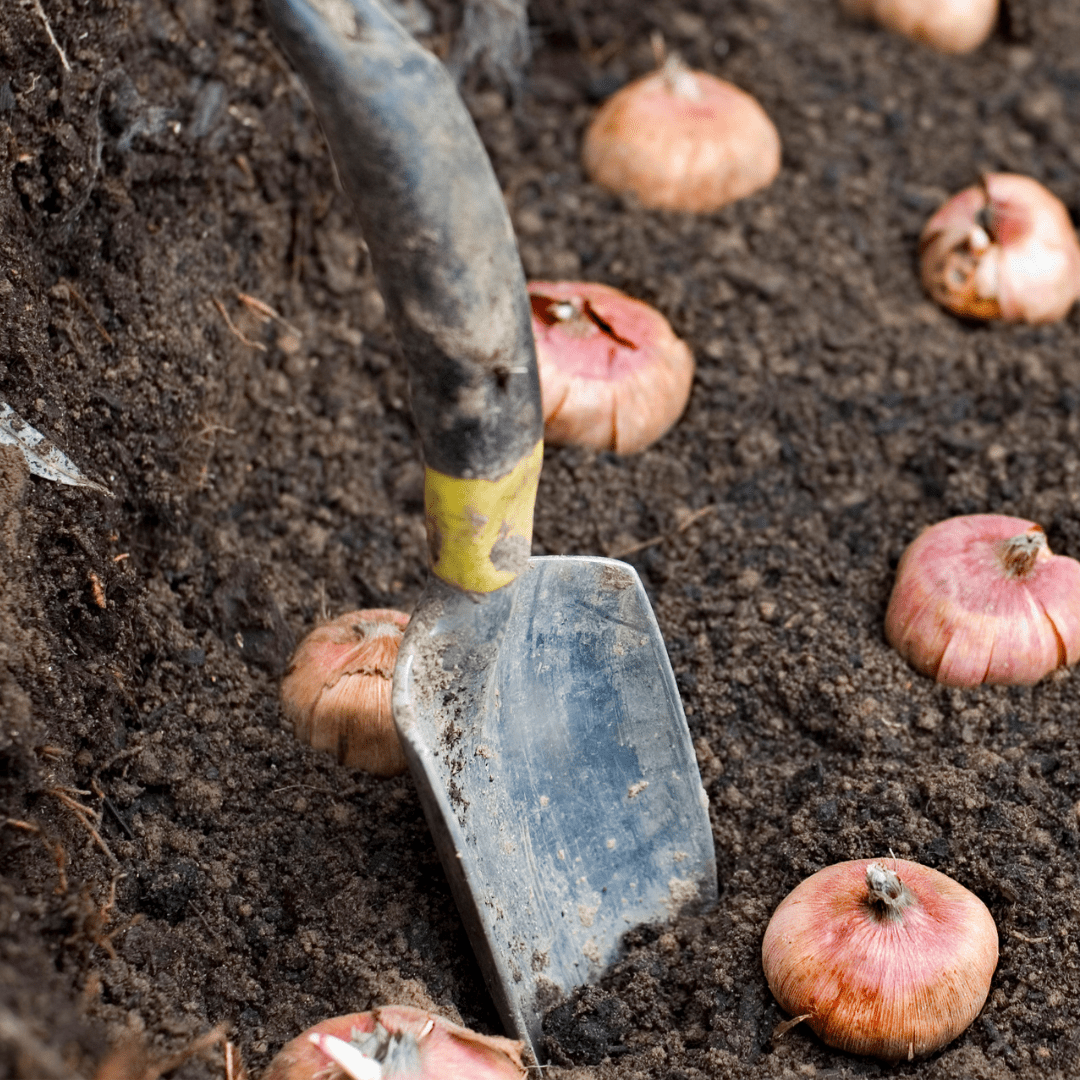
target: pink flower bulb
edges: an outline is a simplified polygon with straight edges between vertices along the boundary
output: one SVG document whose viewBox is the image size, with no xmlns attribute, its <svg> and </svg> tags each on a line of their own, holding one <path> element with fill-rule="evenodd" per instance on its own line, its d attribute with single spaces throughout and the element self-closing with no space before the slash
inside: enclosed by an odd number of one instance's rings
<svg viewBox="0 0 1080 1080">
<path fill-rule="evenodd" d="M 586 132 L 583 148 L 583 164 L 590 179 L 611 191 L 635 194 L 644 207 L 697 212 L 709 212 L 770 185 L 779 171 L 781 156 L 780 138 L 774 125 L 757 100 L 738 88 L 705 72 L 691 70 L 672 53 L 656 71 L 623 87 L 602 106 Z"/>
<path fill-rule="evenodd" d="M 292 722 L 296 737 L 318 749 L 334 752 L 342 764 L 381 776 L 393 776 L 406 772 L 407 762 L 391 716 L 392 678 L 399 647 L 409 615 L 390 609 L 367 609 L 347 613 L 315 629 L 299 644 L 280 686 L 283 711 Z"/>
<path fill-rule="evenodd" d="M 927 222 L 920 241 L 921 276 L 925 289 L 934 300 L 957 315 L 979 319 L 1002 319 L 1009 322 L 1044 323 L 1063 318 L 1080 295 L 1080 245 L 1065 206 L 1051 193 L 1034 179 L 1014 174 L 986 174 L 980 184 L 966 189 L 947 201 Z"/>
<path fill-rule="evenodd" d="M 690 393 L 694 369 L 692 353 L 657 310 L 613 288 L 595 283 L 534 281 L 528 285 L 533 313 L 532 324 L 537 350 L 546 441 L 628 453 L 639 452 L 662 436 L 682 414 Z"/>
<path fill-rule="evenodd" d="M 908 37 L 942 53 L 957 54 L 969 52 L 983 43 L 993 30 L 998 15 L 998 0 L 841 0 L 841 6 L 849 15 L 874 21 L 892 32 Z"/>
<path fill-rule="evenodd" d="M 894 1061 L 924 1056 L 949 1043 L 973 1021 L 985 1002 L 998 957 L 998 933 L 988 909 L 973 893 L 938 871 L 909 861 L 892 859 L 882 861 L 858 860 L 829 866 L 801 882 L 778 906 L 767 928 L 762 947 L 763 968 L 772 993 L 786 1012 L 805 1021 L 825 1043 L 843 1050 Z"/>
<path fill-rule="evenodd" d="M 1069 557 L 1052 555 L 1041 527 L 1027 520 L 999 515 L 973 515 L 950 518 L 925 530 L 906 550 L 899 565 L 885 620 L 885 635 L 890 644 L 918 670 L 949 686 L 974 686 L 982 683 L 1033 684 L 1057 667 L 1075 663 L 1080 656 L 1080 563 Z"/>
<path fill-rule="evenodd" d="M 519 1080 L 526 1075 L 521 1061 L 522 1043 L 504 1038 L 478 1034 L 434 1014 L 408 1006 L 386 1006 L 368 1012 L 345 1015 L 323 1021 L 286 1044 L 271 1062 L 262 1080 L 461 1080 Z"/>
</svg>

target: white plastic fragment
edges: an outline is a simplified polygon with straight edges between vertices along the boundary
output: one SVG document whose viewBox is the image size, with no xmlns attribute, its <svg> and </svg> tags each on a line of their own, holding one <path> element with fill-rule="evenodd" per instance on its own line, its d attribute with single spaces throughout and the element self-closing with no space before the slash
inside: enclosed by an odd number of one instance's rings
<svg viewBox="0 0 1080 1080">
<path fill-rule="evenodd" d="M 19 417 L 9 405 L 0 401 L 0 443 L 18 447 L 23 454 L 31 473 L 59 483 L 90 488 L 111 496 L 112 492 L 104 486 L 86 477 L 71 460 L 41 433 Z"/>
</svg>

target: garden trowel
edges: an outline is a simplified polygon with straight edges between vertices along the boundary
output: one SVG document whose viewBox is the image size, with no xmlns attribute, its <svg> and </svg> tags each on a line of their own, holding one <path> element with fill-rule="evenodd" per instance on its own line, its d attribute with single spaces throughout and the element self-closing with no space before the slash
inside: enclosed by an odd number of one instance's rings
<svg viewBox="0 0 1080 1080">
<path fill-rule="evenodd" d="M 543 1059 L 543 1014 L 618 959 L 622 936 L 638 925 L 666 922 L 686 905 L 705 906 L 716 896 L 715 858 L 706 801 L 676 685 L 653 612 L 634 569 L 603 557 L 530 557 L 533 508 L 542 461 L 542 411 L 527 292 L 508 214 L 482 143 L 445 69 L 373 0 L 264 0 L 274 31 L 310 93 L 344 185 L 354 200 L 387 311 L 409 368 L 412 406 L 425 460 L 425 495 L 432 574 L 404 636 L 395 673 L 394 715 L 437 847 L 489 986 L 507 1029 Z"/>
</svg>

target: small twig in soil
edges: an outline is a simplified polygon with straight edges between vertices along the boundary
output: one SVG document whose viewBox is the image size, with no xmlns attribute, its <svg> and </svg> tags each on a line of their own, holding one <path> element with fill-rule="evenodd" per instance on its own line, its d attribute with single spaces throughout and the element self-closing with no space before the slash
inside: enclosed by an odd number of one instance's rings
<svg viewBox="0 0 1080 1080">
<path fill-rule="evenodd" d="M 54 859 L 58 875 L 58 882 L 54 890 L 54 895 L 62 896 L 68 892 L 69 888 L 66 872 L 67 853 L 60 841 L 51 841 L 41 832 L 42 841 Z"/>
<path fill-rule="evenodd" d="M 230 332 L 235 336 L 244 344 L 259 351 L 266 352 L 267 348 L 264 344 L 250 340 L 236 326 L 227 311 L 223 303 L 217 297 L 211 297 L 212 301 L 215 306 L 223 318 Z"/>
<path fill-rule="evenodd" d="M 237 154 L 233 160 L 237 166 L 247 179 L 249 184 L 249 189 L 255 189 L 257 182 L 247 157 L 243 154 Z"/>
<path fill-rule="evenodd" d="M 621 549 L 610 551 L 607 557 L 620 559 L 670 539 L 684 532 L 699 520 L 716 509 L 715 504 L 710 504 L 689 514 L 686 519 L 674 529 Z"/>
<path fill-rule="evenodd" d="M 54 895 L 65 895 L 69 889 L 65 871 L 66 863 L 66 852 L 62 845 L 59 841 L 50 841 L 41 828 L 36 824 L 19 819 L 7 818 L 3 823 L 9 826 L 38 835 L 55 862 L 58 874 L 58 883 L 54 890 Z"/>
<path fill-rule="evenodd" d="M 60 788 L 52 788 L 47 793 L 56 797 L 73 811 L 80 822 L 91 835 L 97 844 L 115 868 L 119 868 L 120 863 L 98 831 L 94 824 L 98 819 L 97 813 L 90 808 L 84 806 Z M 90 794 L 90 792 L 77 791 L 78 794 Z"/>
<path fill-rule="evenodd" d="M 333 795 L 339 794 L 339 792 L 329 788 L 303 783 L 296 783 L 277 788 L 271 790 L 270 794 L 276 794 L 295 789 L 303 788 L 311 791 Z"/>
<path fill-rule="evenodd" d="M 156 1064 L 146 1073 L 142 1080 L 154 1080 L 166 1073 L 171 1071 L 195 1055 L 220 1043 L 227 1045 L 226 1032 L 226 1025 L 220 1023 L 215 1028 L 196 1039 L 184 1049 Z"/>
<path fill-rule="evenodd" d="M 122 69 L 117 68 L 103 76 L 95 92 L 92 108 L 94 131 L 93 142 L 88 161 L 89 178 L 81 195 L 63 215 L 61 220 L 65 228 L 73 223 L 87 206 L 101 171 L 104 136 L 100 118 L 101 101 L 106 87 L 124 75 Z"/>
<path fill-rule="evenodd" d="M 7 818 L 3 824 L 36 834 L 41 832 L 39 827 L 29 822 L 18 819 Z"/>
<path fill-rule="evenodd" d="M 1014 929 L 1008 929 L 1009 936 L 1016 938 L 1026 943 L 1033 944 L 1040 944 L 1047 943 L 1051 940 L 1049 936 L 1030 937 Z"/>
<path fill-rule="evenodd" d="M 45 29 L 51 43 L 58 55 L 65 71 L 69 72 L 72 70 L 63 49 L 60 45 L 54 33 L 49 20 L 43 8 L 41 0 L 31 0 L 31 4 L 42 23 Z"/>
<path fill-rule="evenodd" d="M 266 320 L 273 320 L 279 323 L 297 338 L 302 338 L 302 332 L 291 324 L 272 307 L 259 299 L 243 292 L 238 292 L 237 297 L 240 301 L 260 315 Z"/>
<path fill-rule="evenodd" d="M 245 1080 L 246 1074 L 235 1050 L 225 1036 L 225 1025 L 222 1024 L 196 1039 L 181 1051 L 157 1061 L 152 1060 L 146 1047 L 138 1040 L 126 1041 L 112 1050 L 100 1064 L 94 1074 L 94 1080 L 157 1080 L 202 1051 L 221 1043 L 224 1049 L 226 1073 L 226 1080 Z M 240 1068 L 238 1072 L 230 1071 L 234 1064 Z"/>
<path fill-rule="evenodd" d="M 120 777 L 126 777 L 132 759 L 143 753 L 147 748 L 144 742 L 140 741 L 132 745 L 130 745 L 119 751 L 95 769 L 94 776 L 96 778 L 109 771 L 118 764 L 124 762 L 124 767 Z M 119 688 L 127 701 L 131 703 L 135 700 L 116 672 L 114 672 Z M 150 714 L 149 720 L 155 720 L 168 706 L 164 706 Z"/>
<path fill-rule="evenodd" d="M 101 786 L 96 775 L 89 782 L 94 795 L 102 800 L 103 808 L 111 814 L 119 825 L 128 840 L 134 840 L 134 834 L 117 808 L 107 796 Z M 99 815 L 98 819 L 100 824 L 103 815 Z"/>
<path fill-rule="evenodd" d="M 219 432 L 230 435 L 236 435 L 236 430 L 225 425 L 212 423 L 208 423 L 194 436 L 201 441 L 212 446 L 214 442 L 213 435 Z"/>
<path fill-rule="evenodd" d="M 89 896 L 89 891 L 85 890 L 79 902 L 80 925 L 77 931 L 65 940 L 65 944 L 75 943 L 83 937 L 87 938 L 94 946 L 102 948 L 108 955 L 110 959 L 115 961 L 117 957 L 113 939 L 134 925 L 142 921 L 141 912 L 111 930 L 107 929 L 112 920 L 112 913 L 116 900 L 116 885 L 127 875 L 115 872 L 110 884 L 108 897 L 102 907 L 95 907 Z"/>
<path fill-rule="evenodd" d="M 88 574 L 88 579 L 90 583 L 94 602 L 99 608 L 104 609 L 107 607 L 107 603 L 102 583 L 100 577 L 95 571 L 91 570 Z"/>
<path fill-rule="evenodd" d="M 102 338 L 108 345 L 115 345 L 114 340 L 97 317 L 96 313 L 71 282 L 65 279 L 61 279 L 58 286 L 63 288 L 67 293 L 82 309 L 89 317 Z"/>
<path fill-rule="evenodd" d="M 218 944 L 224 946 L 224 941 L 219 934 L 215 931 L 202 911 L 193 905 L 191 907 L 208 932 Z"/>
</svg>

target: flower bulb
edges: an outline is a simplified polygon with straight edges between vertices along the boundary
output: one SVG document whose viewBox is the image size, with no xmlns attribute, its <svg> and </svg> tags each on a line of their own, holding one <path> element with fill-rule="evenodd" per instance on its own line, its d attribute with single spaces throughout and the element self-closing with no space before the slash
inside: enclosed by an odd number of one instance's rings
<svg viewBox="0 0 1080 1080">
<path fill-rule="evenodd" d="M 981 45 L 991 33 L 997 21 L 998 0 L 841 0 L 841 6 L 850 16 L 873 21 L 889 30 L 917 41 L 940 52 L 951 54 L 967 53 Z"/>
<path fill-rule="evenodd" d="M 292 721 L 297 738 L 317 748 L 335 753 L 342 764 L 384 777 L 404 773 L 408 766 L 392 718 L 391 701 L 393 672 L 403 631 L 410 616 L 390 609 L 372 609 L 350 612 L 313 630 L 299 645 L 281 683 L 281 702 L 286 716 Z"/>
<path fill-rule="evenodd" d="M 973 686 L 981 683 L 1032 684 L 1059 666 L 1075 663 L 1080 656 L 1080 563 L 1069 557 L 1052 555 L 1041 527 L 1027 520 L 998 515 L 970 515 L 947 519 L 925 530 L 906 550 L 898 566 L 895 584 L 885 618 L 885 635 L 890 644 L 919 671 L 951 686 Z"/>
<path fill-rule="evenodd" d="M 270 1063 L 262 1080 L 472 1080 L 519 1080 L 526 1075 L 521 1059 L 522 1043 L 504 1038 L 478 1034 L 431 1013 L 409 1006 L 385 1006 L 369 1012 L 340 1016 L 322 1022 L 286 1044 Z"/>
<path fill-rule="evenodd" d="M 675 54 L 669 54 L 658 70 L 620 89 L 601 107 L 585 134 L 582 162 L 591 180 L 616 193 L 633 193 L 645 207 L 696 212 L 709 212 L 770 185 L 779 170 L 781 154 L 779 135 L 769 117 L 753 97 L 729 83 L 703 72 L 690 70 Z"/>
<path fill-rule="evenodd" d="M 532 281 L 529 285 L 534 337 L 536 342 L 546 440 L 629 454 L 642 450 L 666 433 L 683 412 L 691 389 L 695 362 L 689 349 L 656 310 L 611 287 L 593 283 Z"/>
<path fill-rule="evenodd" d="M 1043 323 L 1063 318 L 1080 295 L 1080 245 L 1064 204 L 1032 178 L 1011 174 L 986 174 L 980 184 L 967 188 L 949 200 L 928 220 L 919 243 L 922 284 L 933 299 L 957 315 L 980 319 L 1001 319 L 1012 322 Z"/>
<path fill-rule="evenodd" d="M 768 983 L 781 1008 L 806 1022 L 825 1043 L 838 1049 L 894 1061 L 921 1057 L 949 1043 L 971 1023 L 985 1002 L 998 957 L 998 933 L 988 909 L 975 895 L 942 873 L 915 863 L 890 858 L 886 861 L 858 860 L 829 866 L 801 882 L 778 906 L 767 928 L 762 947 L 762 961 Z"/>
</svg>

